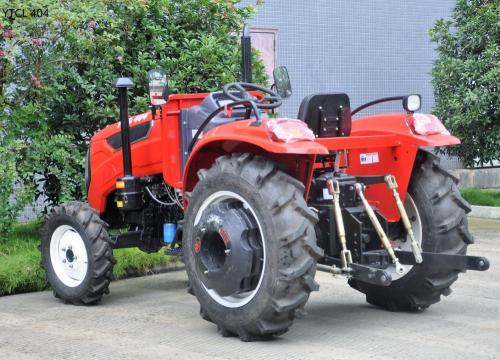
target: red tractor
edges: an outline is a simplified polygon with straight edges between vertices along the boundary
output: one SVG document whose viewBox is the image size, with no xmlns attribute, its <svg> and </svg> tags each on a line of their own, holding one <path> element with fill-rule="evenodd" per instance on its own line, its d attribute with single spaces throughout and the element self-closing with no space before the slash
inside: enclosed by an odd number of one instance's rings
<svg viewBox="0 0 500 360">
<path fill-rule="evenodd" d="M 422 148 L 459 144 L 460 140 L 450 135 L 435 116 L 416 113 L 420 106 L 420 96 L 414 95 L 381 99 L 351 110 L 349 97 L 342 93 L 314 94 L 303 99 L 296 119 L 270 118 L 267 114 L 278 107 L 291 92 L 287 69 L 279 68 L 274 71 L 276 92 L 250 83 L 249 40 L 244 37 L 244 82 L 227 83 L 220 92 L 167 95 L 166 74 L 160 70 L 149 71 L 152 111 L 128 118 L 127 88 L 134 84 L 127 78 L 116 79 L 114 86 L 120 89 L 120 122 L 106 127 L 92 138 L 87 156 L 86 177 L 89 203 L 73 202 L 54 208 L 43 228 L 41 249 L 45 271 L 56 296 L 69 303 L 94 305 L 108 292 L 114 263 L 113 248 L 137 247 L 146 252 L 156 252 L 165 247 L 167 254 L 180 255 L 185 264 L 189 280 L 188 291 L 198 298 L 202 318 L 215 323 L 223 336 L 235 335 L 246 341 L 280 335 L 288 330 L 297 314 L 302 312 L 311 292 L 320 288 L 314 280 L 316 269 L 346 276 L 351 287 L 365 294 L 369 303 L 392 310 L 422 310 L 439 301 L 441 296 L 450 294 L 452 284 L 464 270 L 486 270 L 490 263 L 483 257 L 466 256 L 467 246 L 474 242 L 466 221 L 470 208 L 457 189 L 457 180 L 440 166 L 438 158 Z M 352 116 L 370 105 L 393 100 L 402 101 L 405 112 L 363 117 L 352 120 Z"/>
</svg>

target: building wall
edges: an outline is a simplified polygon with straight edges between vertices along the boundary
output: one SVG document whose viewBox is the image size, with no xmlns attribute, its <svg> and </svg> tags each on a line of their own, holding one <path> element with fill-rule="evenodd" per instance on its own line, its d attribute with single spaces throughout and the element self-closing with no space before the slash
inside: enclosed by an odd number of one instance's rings
<svg viewBox="0 0 500 360">
<path fill-rule="evenodd" d="M 399 0 L 323 0 L 305 1 L 265 0 L 249 25 L 258 27 L 277 28 L 277 64 L 287 66 L 291 78 L 294 95 L 286 101 L 280 113 L 287 116 L 296 116 L 300 102 L 306 95 L 319 92 L 338 91 L 346 93 L 351 97 L 351 108 L 380 97 L 413 93 L 420 93 L 423 98 L 423 111 L 429 112 L 433 105 L 433 95 L 430 74 L 435 53 L 427 32 L 439 17 L 448 17 L 456 1 L 452 0 L 423 0 L 419 1 Z M 375 111 L 400 111 L 400 104 L 380 105 Z"/>
</svg>

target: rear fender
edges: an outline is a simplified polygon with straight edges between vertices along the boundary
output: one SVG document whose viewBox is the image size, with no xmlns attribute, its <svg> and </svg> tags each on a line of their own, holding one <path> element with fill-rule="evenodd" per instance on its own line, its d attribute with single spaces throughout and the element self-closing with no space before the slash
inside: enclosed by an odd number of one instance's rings
<svg viewBox="0 0 500 360">
<path fill-rule="evenodd" d="M 254 120 L 244 120 L 217 127 L 211 130 L 199 140 L 191 153 L 184 169 L 183 192 L 191 192 L 198 181 L 197 173 L 201 169 L 209 169 L 218 157 L 228 154 L 239 153 L 250 153 L 264 156 L 280 164 L 283 170 L 305 185 L 305 197 L 307 197 L 315 160 L 317 154 L 328 154 L 328 150 L 322 145 L 313 141 L 302 141 L 286 144 L 271 140 L 264 125 L 251 127 L 250 123 Z"/>
<path fill-rule="evenodd" d="M 395 176 L 398 183 L 398 191 L 402 200 L 404 201 L 420 146 L 427 147 L 446 146 L 460 144 L 460 140 L 452 135 L 437 134 L 425 136 L 414 134 L 408 123 L 408 114 L 388 114 L 365 117 L 353 121 L 351 136 L 397 135 L 398 145 L 394 146 L 379 146 L 362 149 L 352 149 L 349 153 L 348 173 L 352 175 L 378 175 L 391 174 Z M 398 221 L 400 217 L 391 193 L 384 184 L 369 185 L 366 190 L 366 196 L 372 204 L 378 207 L 383 215 L 390 221 Z"/>
<path fill-rule="evenodd" d="M 386 114 L 363 117 L 353 121 L 351 135 L 356 136 L 371 135 L 384 135 L 393 134 L 398 135 L 401 141 L 418 146 L 430 147 L 455 145 L 460 144 L 460 140 L 454 136 L 441 134 L 423 136 L 414 133 L 409 124 L 408 119 L 412 114 L 398 113 Z"/>
</svg>

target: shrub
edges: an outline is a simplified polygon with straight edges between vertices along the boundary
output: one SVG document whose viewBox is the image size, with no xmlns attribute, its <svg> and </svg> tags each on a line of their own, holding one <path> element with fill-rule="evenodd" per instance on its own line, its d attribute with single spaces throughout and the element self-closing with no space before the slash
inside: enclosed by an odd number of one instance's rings
<svg viewBox="0 0 500 360">
<path fill-rule="evenodd" d="M 9 168 L 9 176 L 0 179 L 2 191 L 0 206 L 8 202 L 6 193 L 13 183 L 22 183 L 22 188 L 29 196 L 20 197 L 8 210 L 10 219 L 29 198 L 45 195 L 48 207 L 67 199 L 83 197 L 83 160 L 88 141 L 96 130 L 118 119 L 117 92 L 111 86 L 112 80 L 120 75 L 133 77 L 135 84 L 129 96 L 131 114 L 146 111 L 148 106 L 147 85 L 147 70 L 160 67 L 166 69 L 170 78 L 169 85 L 171 93 L 182 92 L 212 91 L 220 88 L 223 83 L 240 78 L 239 37 L 231 34 L 239 34 L 244 22 L 254 11 L 253 6 L 241 7 L 236 0 L 169 0 L 73 1 L 38 0 L 29 2 L 12 0 L 8 8 L 25 9 L 27 15 L 34 8 L 46 9 L 47 17 L 2 18 L 0 33 L 0 144 L 7 151 L 0 156 L 12 155 L 8 162 L 1 165 Z M 265 83 L 263 64 L 257 63 L 254 76 L 256 82 Z M 6 217 L 0 212 L 0 222 Z"/>
<path fill-rule="evenodd" d="M 466 166 L 482 165 L 500 159 L 500 49 L 500 2 L 496 0 L 459 0 L 452 14 L 452 20 L 438 20 L 430 33 L 432 39 L 437 45 L 438 58 L 435 62 L 432 73 L 436 105 L 434 111 L 442 119 L 449 130 L 462 139 L 462 145 L 457 147 L 449 147 L 445 150 L 450 154 L 459 156 Z"/>
</svg>

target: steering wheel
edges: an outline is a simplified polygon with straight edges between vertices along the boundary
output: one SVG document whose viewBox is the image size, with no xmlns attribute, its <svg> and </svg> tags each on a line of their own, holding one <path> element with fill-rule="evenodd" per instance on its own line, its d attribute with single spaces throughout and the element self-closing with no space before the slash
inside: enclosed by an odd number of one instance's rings
<svg viewBox="0 0 500 360">
<path fill-rule="evenodd" d="M 237 101 L 248 100 L 254 102 L 257 108 L 262 109 L 274 109 L 282 105 L 282 98 L 278 94 L 273 91 L 262 86 L 250 83 L 240 82 L 234 82 L 223 85 L 223 93 L 233 101 Z M 257 99 L 257 98 L 248 94 L 248 91 L 259 91 L 267 95 L 261 99 Z M 237 97 L 234 93 L 231 93 L 232 89 L 234 89 L 241 93 L 243 97 L 241 98 Z"/>
</svg>

